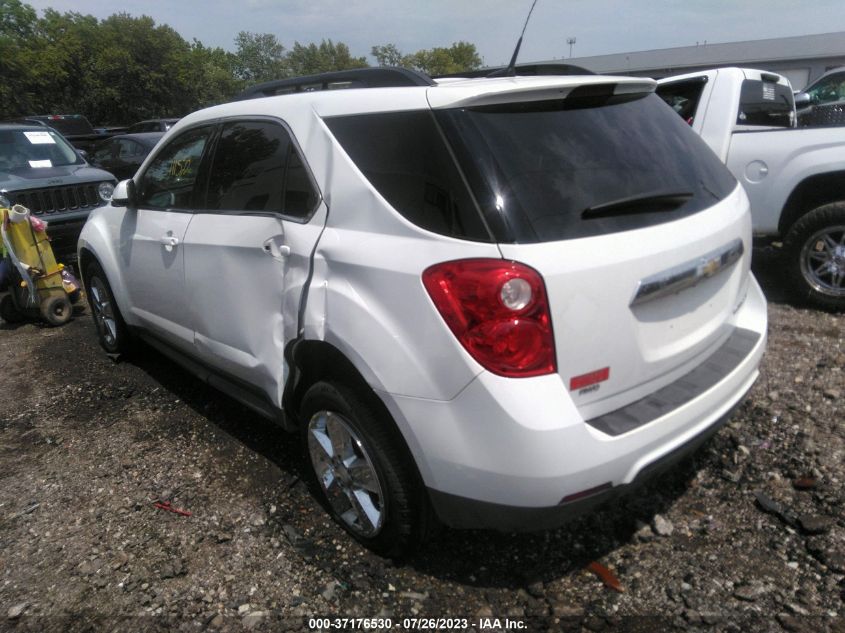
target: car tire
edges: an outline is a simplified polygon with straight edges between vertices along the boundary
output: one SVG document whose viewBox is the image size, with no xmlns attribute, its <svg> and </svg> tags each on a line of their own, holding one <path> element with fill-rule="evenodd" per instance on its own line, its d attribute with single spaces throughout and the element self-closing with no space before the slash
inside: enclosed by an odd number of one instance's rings
<svg viewBox="0 0 845 633">
<path fill-rule="evenodd" d="M 787 275 L 796 298 L 808 301 L 818 307 L 833 310 L 845 311 L 845 202 L 835 202 L 818 207 L 800 218 L 788 231 L 784 241 Z"/>
<path fill-rule="evenodd" d="M 340 525 L 366 547 L 383 556 L 396 557 L 409 553 L 425 540 L 435 525 L 425 492 L 404 442 L 389 415 L 371 399 L 362 397 L 345 385 L 319 381 L 307 390 L 300 406 L 302 437 L 313 485 L 327 510 Z"/>
<path fill-rule="evenodd" d="M 0 316 L 6 323 L 13 324 L 19 323 L 25 320 L 25 315 L 18 310 L 11 295 L 9 294 L 5 294 L 0 299 Z"/>
<path fill-rule="evenodd" d="M 131 335 L 123 319 L 106 276 L 100 265 L 96 262 L 92 262 L 87 268 L 84 277 L 85 287 L 89 305 L 95 325 L 100 345 L 108 354 L 125 354 L 131 350 Z"/>
<path fill-rule="evenodd" d="M 50 325 L 56 327 L 66 324 L 70 319 L 72 315 L 72 306 L 66 294 L 62 293 L 62 295 L 51 295 L 45 298 L 40 304 L 39 308 L 42 319 Z"/>
</svg>

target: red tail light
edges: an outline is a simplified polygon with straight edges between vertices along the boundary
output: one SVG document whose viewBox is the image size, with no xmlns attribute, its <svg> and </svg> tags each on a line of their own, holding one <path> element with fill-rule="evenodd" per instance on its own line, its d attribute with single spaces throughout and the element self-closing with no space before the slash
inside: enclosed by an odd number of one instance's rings
<svg viewBox="0 0 845 633">
<path fill-rule="evenodd" d="M 451 330 L 472 357 L 489 371 L 506 377 L 526 377 L 542 375 L 556 372 L 554 342 L 549 307 L 543 279 L 537 271 L 521 263 L 492 259 L 468 259 L 441 263 L 428 268 L 422 275 L 424 285 L 438 310 Z"/>
</svg>

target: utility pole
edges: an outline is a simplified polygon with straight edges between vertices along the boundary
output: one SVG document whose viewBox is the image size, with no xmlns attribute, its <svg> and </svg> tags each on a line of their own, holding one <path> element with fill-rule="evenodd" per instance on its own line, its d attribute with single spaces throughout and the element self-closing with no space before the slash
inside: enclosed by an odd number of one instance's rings
<svg viewBox="0 0 845 633">
<path fill-rule="evenodd" d="M 573 47 L 576 42 L 576 37 L 570 37 L 566 40 L 569 47 L 569 57 L 572 58 L 572 53 Z"/>
</svg>

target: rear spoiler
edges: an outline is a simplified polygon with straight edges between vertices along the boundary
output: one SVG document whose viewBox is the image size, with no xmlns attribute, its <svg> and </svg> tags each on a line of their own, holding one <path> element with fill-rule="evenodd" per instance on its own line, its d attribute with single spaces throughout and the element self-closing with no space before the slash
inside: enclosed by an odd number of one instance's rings
<svg viewBox="0 0 845 633">
<path fill-rule="evenodd" d="M 442 90 L 430 91 L 429 96 L 431 108 L 480 107 L 505 104 L 560 100 L 580 98 L 607 99 L 616 96 L 646 95 L 654 92 L 657 85 L 655 81 L 650 79 L 614 81 L 608 81 L 607 77 L 584 77 L 584 81 L 574 85 L 563 85 L 552 83 L 545 85 L 528 84 L 522 88 L 500 83 L 490 85 L 487 90 L 463 97 L 458 94 L 451 93 L 449 84 L 445 84 Z M 455 90 L 461 90 L 460 86 L 456 86 Z"/>
</svg>

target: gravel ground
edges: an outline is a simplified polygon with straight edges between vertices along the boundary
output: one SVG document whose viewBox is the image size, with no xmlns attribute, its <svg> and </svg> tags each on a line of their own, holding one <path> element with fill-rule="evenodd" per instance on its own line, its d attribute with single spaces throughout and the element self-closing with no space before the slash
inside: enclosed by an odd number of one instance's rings
<svg viewBox="0 0 845 633">
<path fill-rule="evenodd" d="M 845 317 L 783 304 L 772 252 L 755 253 L 755 267 L 770 299 L 770 340 L 760 379 L 729 424 L 695 455 L 642 490 L 640 494 L 555 531 L 525 535 L 445 530 L 411 559 L 393 563 L 366 552 L 329 520 L 302 481 L 305 465 L 296 440 L 196 380 L 151 350 L 129 362 L 112 363 L 99 349 L 89 316 L 81 314 L 64 328 L 0 324 L 0 630 L 30 631 L 155 630 L 266 631 L 309 630 L 309 616 L 392 618 L 396 630 L 404 618 L 461 617 L 478 632 L 489 622 L 505 630 L 505 618 L 527 630 L 653 631 L 668 630 L 845 632 Z M 156 508 L 154 502 L 169 502 L 190 517 Z"/>
</svg>

